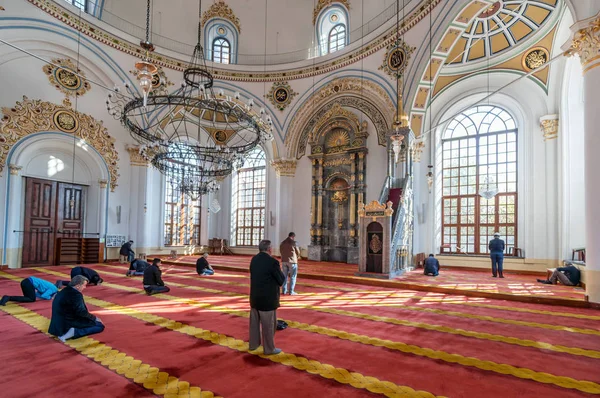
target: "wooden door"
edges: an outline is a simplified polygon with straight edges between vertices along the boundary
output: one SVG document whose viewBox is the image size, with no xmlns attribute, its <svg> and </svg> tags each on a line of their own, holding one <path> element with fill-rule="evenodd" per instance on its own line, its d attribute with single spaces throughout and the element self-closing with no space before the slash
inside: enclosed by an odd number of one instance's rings
<svg viewBox="0 0 600 398">
<path fill-rule="evenodd" d="M 79 185 L 64 183 L 58 183 L 58 194 L 56 218 L 57 237 L 64 238 L 78 238 L 83 237 L 86 193 L 86 187 Z"/>
<path fill-rule="evenodd" d="M 33 266 L 54 265 L 54 247 L 55 235 L 57 182 L 33 178 L 26 178 L 25 207 L 25 214 L 23 248 L 22 263 L 22 267 Z"/>
<path fill-rule="evenodd" d="M 383 269 L 382 265 L 383 243 L 383 228 L 381 224 L 377 222 L 371 222 L 367 227 L 367 264 L 366 268 L 367 272 L 382 273 Z"/>
</svg>

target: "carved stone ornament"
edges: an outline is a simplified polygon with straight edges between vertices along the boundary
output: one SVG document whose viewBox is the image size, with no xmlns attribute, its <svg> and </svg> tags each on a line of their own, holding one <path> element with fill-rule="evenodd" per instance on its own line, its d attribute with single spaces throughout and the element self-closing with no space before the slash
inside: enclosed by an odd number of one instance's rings
<svg viewBox="0 0 600 398">
<path fill-rule="evenodd" d="M 149 95 L 167 95 L 169 92 L 169 87 L 174 85 L 174 83 L 168 79 L 162 67 L 158 66 L 157 72 L 152 75 L 152 89 Z M 137 78 L 138 74 L 138 70 L 130 70 L 129 72 Z"/>
<path fill-rule="evenodd" d="M 108 181 L 104 179 L 99 179 L 98 181 L 100 189 L 105 189 L 107 187 Z"/>
<path fill-rule="evenodd" d="M 575 54 L 579 55 L 585 74 L 586 66 L 600 57 L 600 16 L 590 22 L 588 26 L 580 30 L 575 33 L 570 49 L 566 51 L 565 55 L 569 56 Z"/>
<path fill-rule="evenodd" d="M 559 122 L 558 115 L 554 114 L 555 115 L 547 115 L 540 118 L 540 124 L 543 134 L 544 140 L 554 139 L 558 137 L 558 130 Z"/>
<path fill-rule="evenodd" d="M 265 96 L 271 103 L 281 111 L 285 110 L 286 107 L 290 104 L 293 99 L 297 94 L 290 86 L 287 81 L 282 82 L 274 82 L 269 92 Z"/>
<path fill-rule="evenodd" d="M 412 54 L 415 51 L 416 47 L 411 47 L 401 40 L 390 43 L 387 47 L 383 64 L 378 69 L 383 71 L 394 79 L 402 77 Z"/>
<path fill-rule="evenodd" d="M 546 63 L 550 59 L 548 50 L 542 47 L 536 47 L 526 52 L 523 56 L 522 61 L 522 65 L 525 70 L 530 71 L 540 67 Z"/>
<path fill-rule="evenodd" d="M 68 97 L 73 96 L 81 96 L 91 89 L 90 83 L 86 80 L 81 78 L 72 72 L 75 72 L 79 75 L 85 77 L 84 73 L 69 59 L 52 59 L 53 64 L 47 64 L 43 66 L 43 70 L 52 85 Z"/>
<path fill-rule="evenodd" d="M 10 175 L 12 175 L 17 176 L 22 169 L 23 167 L 19 165 L 11 164 L 9 166 Z"/>
<path fill-rule="evenodd" d="M 115 139 L 107 133 L 107 129 L 103 126 L 102 121 L 98 121 L 90 116 L 73 110 L 63 106 L 40 100 L 30 100 L 24 96 L 22 102 L 17 102 L 13 108 L 2 108 L 3 117 L 0 123 L 0 173 L 4 168 L 8 154 L 13 145 L 26 136 L 39 132 L 57 131 L 68 132 L 81 139 L 94 148 L 105 161 L 110 173 L 110 183 L 112 192 L 116 188 L 119 175 L 118 154 L 115 148 Z M 68 130 L 73 122 L 70 117 L 74 118 L 74 130 Z"/>
<path fill-rule="evenodd" d="M 213 18 L 218 18 L 225 19 L 231 22 L 236 28 L 239 34 L 241 32 L 241 28 L 239 19 L 235 15 L 232 10 L 223 0 L 220 0 L 212 4 L 210 8 L 202 14 L 202 26 L 204 27 L 209 20 Z"/>
<path fill-rule="evenodd" d="M 323 132 L 322 130 L 325 125 L 329 125 L 329 127 L 335 127 L 335 119 L 346 119 L 352 127 L 353 130 L 358 132 L 360 129 L 360 121 L 357 115 L 350 111 L 343 108 L 339 102 L 336 102 L 327 112 L 319 118 L 309 139 L 309 143 L 316 144 L 319 139 L 319 135 Z"/>
<path fill-rule="evenodd" d="M 313 26 L 316 22 L 317 18 L 322 10 L 336 3 L 343 5 L 346 9 L 350 10 L 350 4 L 349 0 L 318 0 L 318 1 L 313 12 Z"/>
<path fill-rule="evenodd" d="M 271 161 L 271 165 L 276 169 L 277 176 L 294 177 L 296 168 L 297 161 L 294 159 L 287 159 L 282 158 Z"/>
<path fill-rule="evenodd" d="M 415 162 L 420 162 L 422 153 L 425 146 L 425 142 L 422 140 L 415 140 L 412 145 L 411 149 L 411 153 L 412 159 Z"/>
<path fill-rule="evenodd" d="M 129 154 L 130 158 L 130 166 L 137 166 L 148 167 L 149 161 L 146 156 L 140 152 L 140 147 L 135 145 L 127 145 L 126 148 Z"/>
</svg>

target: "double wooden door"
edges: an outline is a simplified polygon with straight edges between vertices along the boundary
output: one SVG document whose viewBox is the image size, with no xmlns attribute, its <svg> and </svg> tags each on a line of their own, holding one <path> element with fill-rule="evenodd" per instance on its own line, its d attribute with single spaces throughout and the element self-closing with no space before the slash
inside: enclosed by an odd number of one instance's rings
<svg viewBox="0 0 600 398">
<path fill-rule="evenodd" d="M 25 205 L 25 213 L 22 267 L 34 266 L 55 265 L 55 246 L 56 238 L 82 237 L 84 225 L 86 196 L 87 189 L 85 186 L 33 178 L 26 178 Z"/>
</svg>

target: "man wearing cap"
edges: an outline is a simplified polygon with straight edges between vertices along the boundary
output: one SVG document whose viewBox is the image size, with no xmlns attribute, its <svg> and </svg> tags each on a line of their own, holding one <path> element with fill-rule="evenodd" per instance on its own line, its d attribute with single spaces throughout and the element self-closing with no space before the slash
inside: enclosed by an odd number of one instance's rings
<svg viewBox="0 0 600 398">
<path fill-rule="evenodd" d="M 505 248 L 505 242 L 500 239 L 500 234 L 497 232 L 494 233 L 494 239 L 490 240 L 489 246 L 490 256 L 492 264 L 492 269 L 493 277 L 498 277 L 503 278 L 503 255 Z"/>
</svg>

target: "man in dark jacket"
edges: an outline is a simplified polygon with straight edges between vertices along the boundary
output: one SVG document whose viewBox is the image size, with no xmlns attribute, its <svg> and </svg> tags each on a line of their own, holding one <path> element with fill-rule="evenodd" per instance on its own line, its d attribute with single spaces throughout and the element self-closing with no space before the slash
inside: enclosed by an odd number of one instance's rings
<svg viewBox="0 0 600 398">
<path fill-rule="evenodd" d="M 280 243 L 280 252 L 282 264 L 281 264 L 283 272 L 285 278 L 283 288 L 283 294 L 287 294 L 294 295 L 296 294 L 295 289 L 298 266 L 298 259 L 300 256 L 300 250 L 295 240 L 295 232 L 290 232 L 285 240 Z M 289 275 L 290 285 L 289 290 L 287 289 L 288 285 L 288 277 Z"/>
<path fill-rule="evenodd" d="M 85 336 L 102 332 L 105 328 L 100 319 L 89 313 L 84 301 L 82 293 L 88 282 L 87 278 L 81 275 L 76 275 L 69 283 L 67 287 L 57 293 L 52 304 L 52 316 L 48 332 L 53 335 L 58 337 L 63 342 L 71 338 L 79 338 Z"/>
<path fill-rule="evenodd" d="M 538 279 L 537 281 L 541 283 L 548 284 L 556 284 L 559 280 L 563 285 L 570 286 L 577 286 L 580 282 L 580 270 L 576 267 L 570 264 L 565 267 L 560 267 L 553 271 L 550 279 L 546 280 Z"/>
<path fill-rule="evenodd" d="M 438 276 L 440 267 L 439 262 L 434 256 L 433 254 L 429 254 L 429 256 L 424 262 L 424 275 Z"/>
<path fill-rule="evenodd" d="M 500 235 L 497 231 L 494 235 L 494 239 L 490 241 L 489 246 L 490 256 L 492 264 L 492 269 L 493 277 L 497 277 L 504 278 L 503 273 L 503 255 L 505 248 L 505 242 L 499 238 Z"/>
<path fill-rule="evenodd" d="M 159 267 L 161 261 L 159 258 L 155 258 L 150 266 L 145 269 L 143 277 L 143 285 L 147 295 L 151 295 L 159 293 L 165 293 L 170 291 L 170 288 L 165 285 L 162 279 L 162 272 Z"/>
<path fill-rule="evenodd" d="M 132 240 L 128 240 L 130 241 L 126 242 L 121 246 L 120 251 L 120 255 L 127 256 L 129 262 L 133 261 L 135 257 L 134 251 L 130 248 L 134 242 Z"/>
<path fill-rule="evenodd" d="M 197 261 L 196 264 L 196 268 L 198 275 L 214 275 L 214 271 L 213 269 L 208 262 L 207 257 L 208 259 L 208 253 L 205 252 Z"/>
<path fill-rule="evenodd" d="M 89 282 L 88 285 L 96 285 L 102 284 L 103 280 L 95 270 L 84 267 L 79 266 L 72 268 L 70 274 L 72 280 L 76 275 L 81 275 L 87 278 Z M 56 283 L 57 288 L 60 288 L 62 286 L 66 286 L 71 282 L 67 281 L 58 280 Z"/>
<path fill-rule="evenodd" d="M 276 310 L 279 306 L 280 289 L 285 279 L 280 267 L 279 262 L 271 256 L 272 248 L 270 240 L 262 240 L 259 245 L 259 253 L 252 258 L 250 266 L 251 287 L 250 288 L 250 304 L 251 308 L 249 328 L 249 350 L 255 350 L 260 346 L 261 340 L 261 326 L 262 328 L 262 341 L 265 355 L 271 355 L 280 353 L 282 351 L 274 346 L 274 335 L 277 324 Z"/>
<path fill-rule="evenodd" d="M 126 274 L 126 276 L 137 276 L 144 275 L 144 272 L 146 268 L 150 266 L 150 264 L 144 260 L 140 259 L 136 259 L 131 262 L 130 267 Z"/>
</svg>

